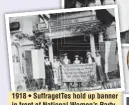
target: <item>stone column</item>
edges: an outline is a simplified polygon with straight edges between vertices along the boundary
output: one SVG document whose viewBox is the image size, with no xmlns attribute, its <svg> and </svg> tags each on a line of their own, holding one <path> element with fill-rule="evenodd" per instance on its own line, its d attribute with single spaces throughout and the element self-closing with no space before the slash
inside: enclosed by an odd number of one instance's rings
<svg viewBox="0 0 129 105">
<path fill-rule="evenodd" d="M 91 33 L 90 37 L 90 41 L 91 49 L 92 56 L 95 57 L 96 56 L 95 51 L 95 42 L 94 37 Z"/>
<path fill-rule="evenodd" d="M 53 48 L 52 44 L 48 47 L 49 51 L 49 58 L 51 63 L 53 63 Z M 52 39 L 49 40 L 52 41 Z"/>
<path fill-rule="evenodd" d="M 103 42 L 103 32 L 100 32 L 99 35 L 99 42 Z"/>
</svg>

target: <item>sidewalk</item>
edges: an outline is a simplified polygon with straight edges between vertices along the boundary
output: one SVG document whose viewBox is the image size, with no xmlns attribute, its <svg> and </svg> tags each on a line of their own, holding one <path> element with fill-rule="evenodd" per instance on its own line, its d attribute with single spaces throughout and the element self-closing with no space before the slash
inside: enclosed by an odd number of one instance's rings
<svg viewBox="0 0 129 105">
<path fill-rule="evenodd" d="M 62 86 L 60 90 L 56 90 L 54 89 L 51 91 L 57 91 L 61 92 L 59 91 L 63 92 L 61 91 L 65 92 L 68 91 L 66 92 L 71 91 L 69 92 L 73 91 L 77 92 L 75 91 L 87 91 L 100 90 L 111 89 L 115 89 L 120 88 L 121 84 L 120 83 L 120 79 L 114 79 L 110 80 L 106 83 L 105 83 L 103 87 L 99 81 L 98 83 L 93 86 L 95 87 L 87 87 L 83 86 L 79 88 L 75 87 L 70 87 L 68 90 L 68 88 L 63 86 L 63 88 Z M 45 91 L 44 89 L 43 91 Z M 42 91 L 42 90 L 41 89 L 41 91 Z"/>
</svg>

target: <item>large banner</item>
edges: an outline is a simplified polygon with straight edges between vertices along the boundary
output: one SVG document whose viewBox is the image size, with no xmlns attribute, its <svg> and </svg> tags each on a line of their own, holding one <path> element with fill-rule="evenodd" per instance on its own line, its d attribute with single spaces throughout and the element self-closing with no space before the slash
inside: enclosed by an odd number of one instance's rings
<svg viewBox="0 0 129 105">
<path fill-rule="evenodd" d="M 63 65 L 62 67 L 62 70 L 63 82 L 86 82 L 92 79 L 96 80 L 96 65 L 94 64 L 71 64 L 67 65 Z"/>
</svg>

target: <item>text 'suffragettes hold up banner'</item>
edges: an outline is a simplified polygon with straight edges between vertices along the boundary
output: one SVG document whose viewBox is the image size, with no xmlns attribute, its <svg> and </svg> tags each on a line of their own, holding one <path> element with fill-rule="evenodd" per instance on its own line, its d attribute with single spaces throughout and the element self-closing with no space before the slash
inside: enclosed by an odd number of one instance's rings
<svg viewBox="0 0 129 105">
<path fill-rule="evenodd" d="M 31 93 L 27 92 L 29 93 L 9 93 L 9 104 L 7 105 L 121 105 L 122 103 L 122 93 L 118 92 L 79 92 L 73 93 L 67 92 L 63 93 L 65 92 L 34 92 L 36 93 L 32 92 Z"/>
</svg>

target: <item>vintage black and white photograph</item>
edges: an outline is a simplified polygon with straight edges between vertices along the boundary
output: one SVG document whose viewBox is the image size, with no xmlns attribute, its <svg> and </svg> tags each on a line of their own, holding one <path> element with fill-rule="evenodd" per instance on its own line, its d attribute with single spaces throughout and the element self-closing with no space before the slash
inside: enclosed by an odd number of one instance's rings
<svg viewBox="0 0 129 105">
<path fill-rule="evenodd" d="M 6 20 L 7 36 L 8 44 L 9 62 L 10 68 L 11 84 L 12 90 L 17 91 L 79 91 L 108 90 L 106 89 L 115 90 L 124 90 L 124 81 L 122 60 L 121 49 L 121 45 L 119 28 L 118 11 L 117 6 L 114 5 L 110 6 L 105 6 L 81 8 L 55 10 L 45 11 L 29 12 L 21 13 L 5 14 Z"/>
<path fill-rule="evenodd" d="M 116 4 L 116 0 L 62 0 L 62 7 L 65 8 L 76 8 L 85 7 L 98 6 L 108 5 L 112 5 Z"/>
</svg>

